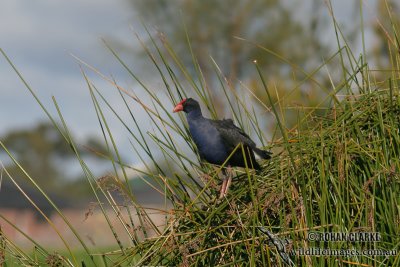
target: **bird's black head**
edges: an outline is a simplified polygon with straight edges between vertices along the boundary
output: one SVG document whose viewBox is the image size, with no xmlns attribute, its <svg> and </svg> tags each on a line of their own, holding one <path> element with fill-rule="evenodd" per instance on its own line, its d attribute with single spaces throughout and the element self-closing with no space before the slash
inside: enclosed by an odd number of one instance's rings
<svg viewBox="0 0 400 267">
<path fill-rule="evenodd" d="M 188 99 L 184 99 L 176 105 L 172 112 L 176 112 L 183 111 L 187 113 L 188 113 L 192 111 L 200 111 L 200 107 L 199 103 L 195 100 L 191 98 L 186 98 Z"/>
</svg>

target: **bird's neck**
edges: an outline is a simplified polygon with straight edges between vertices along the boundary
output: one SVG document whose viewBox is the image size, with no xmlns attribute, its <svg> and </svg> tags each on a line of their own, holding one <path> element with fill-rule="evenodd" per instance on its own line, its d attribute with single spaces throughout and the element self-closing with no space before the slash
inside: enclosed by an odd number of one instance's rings
<svg viewBox="0 0 400 267">
<path fill-rule="evenodd" d="M 203 118 L 202 113 L 200 109 L 195 109 L 197 110 L 191 110 L 191 111 L 187 113 L 187 119 L 190 120 L 201 118 Z"/>
</svg>

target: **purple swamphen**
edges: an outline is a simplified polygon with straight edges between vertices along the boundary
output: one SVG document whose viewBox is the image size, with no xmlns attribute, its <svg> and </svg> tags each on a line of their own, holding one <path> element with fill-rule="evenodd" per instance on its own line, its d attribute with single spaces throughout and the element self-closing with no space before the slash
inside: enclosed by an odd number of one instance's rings
<svg viewBox="0 0 400 267">
<path fill-rule="evenodd" d="M 262 169 L 255 159 L 255 154 L 264 159 L 271 159 L 271 153 L 267 151 L 257 148 L 255 143 L 251 140 L 249 136 L 236 126 L 231 119 L 213 120 L 203 117 L 199 103 L 195 100 L 191 98 L 187 98 L 178 103 L 173 110 L 173 112 L 185 111 L 186 116 L 192 138 L 198 149 L 201 159 L 202 159 L 212 164 L 221 165 L 228 159 L 226 165 L 229 167 L 246 167 L 245 159 L 247 163 L 247 167 L 258 170 Z M 220 198 L 225 197 L 232 179 L 232 175 L 225 175 L 220 192 Z M 244 149 L 244 154 L 241 148 L 240 143 Z M 236 148 L 236 152 L 232 153 Z"/>
</svg>

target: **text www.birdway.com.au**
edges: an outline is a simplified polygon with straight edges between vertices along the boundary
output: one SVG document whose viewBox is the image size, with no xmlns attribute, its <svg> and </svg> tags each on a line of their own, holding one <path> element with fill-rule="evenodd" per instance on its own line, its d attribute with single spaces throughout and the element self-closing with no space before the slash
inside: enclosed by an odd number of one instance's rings
<svg viewBox="0 0 400 267">
<path fill-rule="evenodd" d="M 353 249 L 335 249 L 315 247 L 308 247 L 306 248 L 299 248 L 291 250 L 290 254 L 300 256 L 341 256 L 345 257 L 358 256 L 397 256 L 397 250 L 375 249 L 365 249 L 361 250 Z M 381 238 L 380 233 L 374 232 L 352 232 L 348 233 L 342 232 L 309 232 L 307 235 L 307 241 L 328 242 L 362 242 L 366 243 L 375 242 L 380 242 Z"/>
</svg>

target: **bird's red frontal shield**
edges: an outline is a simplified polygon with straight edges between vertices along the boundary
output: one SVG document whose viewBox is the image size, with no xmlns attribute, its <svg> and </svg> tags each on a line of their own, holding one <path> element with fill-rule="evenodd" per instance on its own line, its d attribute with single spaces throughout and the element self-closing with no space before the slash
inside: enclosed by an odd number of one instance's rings
<svg viewBox="0 0 400 267">
<path fill-rule="evenodd" d="M 187 99 L 184 99 L 176 105 L 173 110 L 174 114 L 176 112 L 182 111 L 183 109 L 183 105 L 186 100 Z"/>
</svg>

